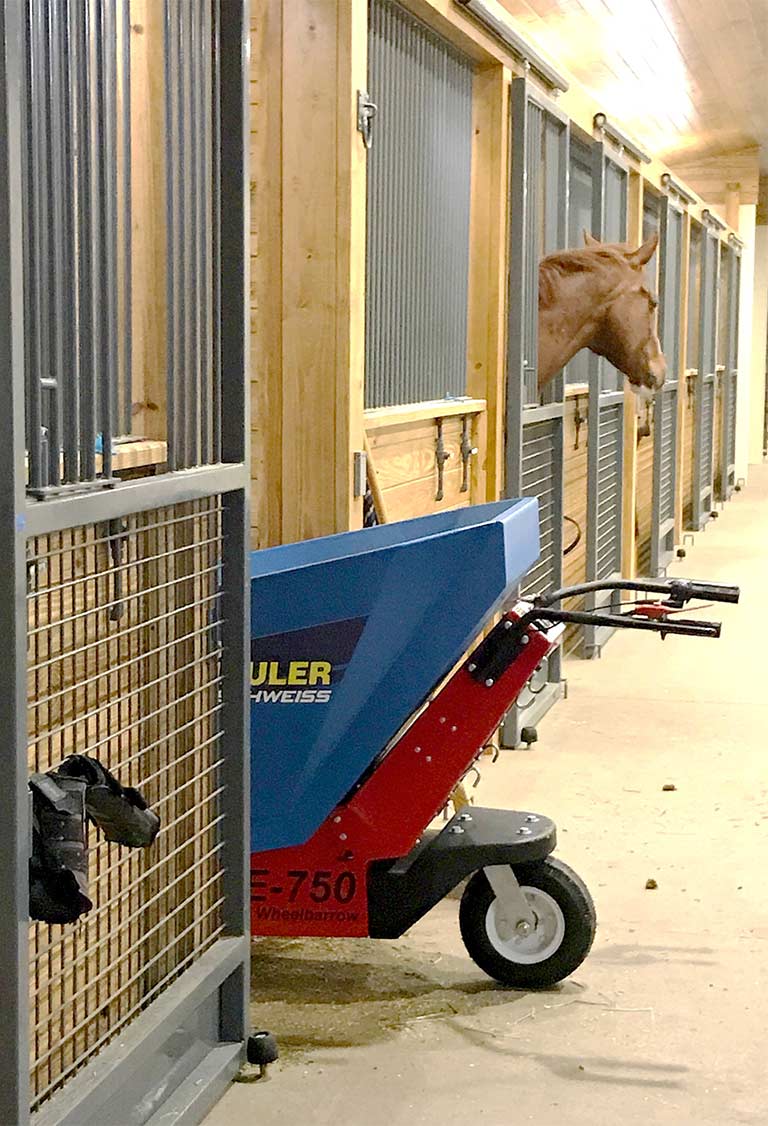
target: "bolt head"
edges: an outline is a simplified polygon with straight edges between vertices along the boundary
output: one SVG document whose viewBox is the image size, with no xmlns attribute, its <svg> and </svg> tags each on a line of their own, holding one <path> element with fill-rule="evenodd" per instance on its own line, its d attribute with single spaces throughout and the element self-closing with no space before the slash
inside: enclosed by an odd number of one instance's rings
<svg viewBox="0 0 768 1126">
<path fill-rule="evenodd" d="M 338 836 L 340 840 L 345 841 L 347 840 L 347 835 L 346 833 L 342 833 Z"/>
<path fill-rule="evenodd" d="M 432 756 L 428 755 L 426 757 L 425 755 L 425 760 L 428 764 L 429 763 L 432 761 Z"/>
<path fill-rule="evenodd" d="M 460 834 L 464 834 L 464 829 L 457 825 L 452 825 L 448 832 L 455 835 Z"/>
<path fill-rule="evenodd" d="M 525 920 L 521 920 L 517 922 L 515 929 L 518 934 L 523 937 L 529 935 L 532 929 L 531 924 Z"/>
<path fill-rule="evenodd" d="M 489 687 L 493 686 L 494 682 L 493 678 L 489 678 L 485 680 L 485 687 Z"/>
<path fill-rule="evenodd" d="M 532 814 L 526 815 L 525 821 L 529 823 L 537 823 L 539 820 L 539 816 Z"/>
<path fill-rule="evenodd" d="M 472 662 L 471 661 L 468 665 L 468 671 L 473 672 L 475 671 L 477 667 L 476 663 Z"/>
<path fill-rule="evenodd" d="M 524 635 L 521 640 L 521 644 L 525 646 L 525 645 L 529 644 L 529 637 L 526 635 Z"/>
<path fill-rule="evenodd" d="M 532 835 L 532 830 L 527 827 L 523 826 L 518 828 L 517 833 L 519 835 Z"/>
</svg>

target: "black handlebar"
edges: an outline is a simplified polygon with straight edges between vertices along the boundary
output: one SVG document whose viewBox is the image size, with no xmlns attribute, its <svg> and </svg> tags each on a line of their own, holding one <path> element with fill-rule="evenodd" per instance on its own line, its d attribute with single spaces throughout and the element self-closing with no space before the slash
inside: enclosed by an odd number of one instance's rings
<svg viewBox="0 0 768 1126">
<path fill-rule="evenodd" d="M 668 594 L 672 604 L 682 606 L 691 599 L 705 599 L 716 602 L 738 603 L 740 595 L 739 587 L 674 578 L 663 580 L 654 579 L 622 580 L 610 580 L 585 583 L 563 588 L 537 597 L 533 600 L 534 606 L 542 608 L 551 606 L 564 599 L 584 594 L 623 590 L 653 593 Z"/>
</svg>

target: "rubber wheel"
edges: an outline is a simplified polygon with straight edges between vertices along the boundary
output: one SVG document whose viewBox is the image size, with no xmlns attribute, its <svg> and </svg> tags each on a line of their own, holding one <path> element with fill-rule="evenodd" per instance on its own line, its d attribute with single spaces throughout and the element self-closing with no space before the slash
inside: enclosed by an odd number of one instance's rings
<svg viewBox="0 0 768 1126">
<path fill-rule="evenodd" d="M 549 858 L 539 863 L 514 867 L 515 874 L 537 919 L 535 930 L 525 937 L 509 931 L 509 923 L 498 913 L 495 895 L 483 871 L 477 871 L 468 882 L 462 897 L 459 916 L 461 935 L 470 957 L 487 974 L 503 985 L 524 989 L 541 989 L 551 987 L 573 973 L 587 956 L 593 943 L 596 927 L 596 912 L 590 893 L 581 879 L 566 865 L 557 859 Z"/>
<path fill-rule="evenodd" d="M 266 1066 L 276 1061 L 279 1057 L 278 1045 L 274 1035 L 266 1031 L 260 1031 L 252 1034 L 248 1037 L 246 1047 L 246 1056 L 248 1063 L 261 1066 Z"/>
</svg>

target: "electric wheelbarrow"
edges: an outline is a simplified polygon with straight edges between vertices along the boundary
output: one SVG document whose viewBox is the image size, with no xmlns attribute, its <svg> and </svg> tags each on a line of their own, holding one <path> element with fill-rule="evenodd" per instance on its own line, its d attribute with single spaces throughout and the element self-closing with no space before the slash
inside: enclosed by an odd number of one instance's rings
<svg viewBox="0 0 768 1126">
<path fill-rule="evenodd" d="M 595 908 L 580 877 L 552 855 L 556 842 L 555 823 L 540 813 L 471 807 L 460 810 L 439 830 L 429 828 L 544 658 L 559 642 L 566 621 L 716 637 L 720 624 L 672 617 L 692 598 L 737 602 L 739 589 L 679 580 L 593 583 L 550 593 L 529 603 L 515 600 L 515 590 L 539 554 L 537 501 L 525 499 L 488 504 L 258 552 L 252 556 L 251 691 L 252 736 L 251 913 L 253 935 L 397 937 L 469 876 L 460 905 L 460 930 L 471 958 L 502 984 L 524 988 L 549 987 L 572 973 L 588 954 L 595 932 Z M 597 591 L 626 590 L 665 594 L 667 600 L 626 603 L 609 612 L 563 611 L 557 606 L 564 597 Z"/>
</svg>

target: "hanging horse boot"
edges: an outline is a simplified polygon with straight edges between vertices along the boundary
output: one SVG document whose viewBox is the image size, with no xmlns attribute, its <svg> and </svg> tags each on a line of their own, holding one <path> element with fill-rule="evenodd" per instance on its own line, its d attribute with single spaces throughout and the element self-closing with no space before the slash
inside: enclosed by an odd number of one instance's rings
<svg viewBox="0 0 768 1126">
<path fill-rule="evenodd" d="M 32 919 L 53 924 L 73 923 L 93 907 L 88 894 L 88 855 L 85 798 L 86 785 L 81 780 L 52 773 L 33 775 L 28 782 L 32 797 L 32 848 L 29 865 L 29 912 Z"/>
<path fill-rule="evenodd" d="M 134 848 L 147 847 L 154 842 L 160 827 L 160 817 L 150 809 L 142 794 L 134 787 L 124 787 L 97 759 L 84 755 L 72 755 L 63 761 L 58 768 L 58 772 L 71 778 L 76 778 L 86 784 L 85 801 L 87 814 L 109 841 Z"/>
</svg>

